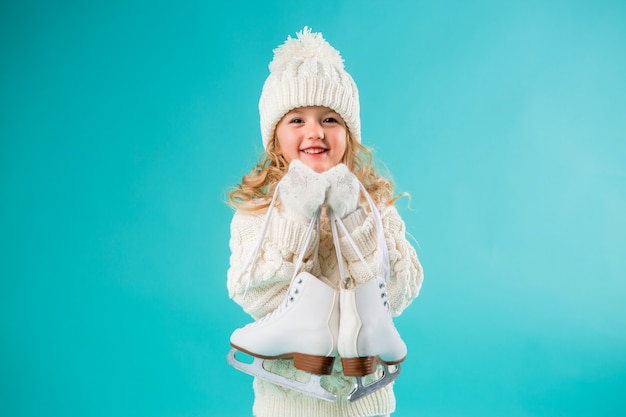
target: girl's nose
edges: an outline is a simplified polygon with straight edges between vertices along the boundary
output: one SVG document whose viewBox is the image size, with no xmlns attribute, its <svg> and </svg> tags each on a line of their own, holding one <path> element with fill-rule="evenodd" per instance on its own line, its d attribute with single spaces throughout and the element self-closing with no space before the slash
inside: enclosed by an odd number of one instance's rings
<svg viewBox="0 0 626 417">
<path fill-rule="evenodd" d="M 315 140 L 318 139 L 323 139 L 324 137 L 324 130 L 322 125 L 318 122 L 311 122 L 308 127 L 307 134 L 307 139 Z"/>
</svg>

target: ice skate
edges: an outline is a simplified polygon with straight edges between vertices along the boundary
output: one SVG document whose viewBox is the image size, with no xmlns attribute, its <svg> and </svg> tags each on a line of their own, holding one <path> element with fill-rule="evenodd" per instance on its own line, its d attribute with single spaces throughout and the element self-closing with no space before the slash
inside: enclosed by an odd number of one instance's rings
<svg viewBox="0 0 626 417">
<path fill-rule="evenodd" d="M 339 336 L 338 341 L 338 352 L 341 357 L 344 375 L 355 377 L 355 387 L 353 391 L 347 398 L 351 401 L 355 401 L 393 382 L 400 375 L 400 364 L 406 357 L 407 349 L 394 325 L 388 309 L 385 283 L 376 279 L 372 279 L 354 289 L 342 288 L 340 292 L 340 307 L 341 311 Z M 377 372 L 378 366 L 382 366 L 382 374 L 379 379 L 369 384 L 363 384 L 363 377 Z"/>
<path fill-rule="evenodd" d="M 311 220 L 297 259 L 294 264 L 294 274 L 285 299 L 277 309 L 258 320 L 234 331 L 230 339 L 231 349 L 227 356 L 228 363 L 235 368 L 249 374 L 297 391 L 329 401 L 335 401 L 337 396 L 321 387 L 321 375 L 331 374 L 334 361 L 337 354 L 337 337 L 339 322 L 339 301 L 337 291 L 307 272 L 299 272 L 308 246 L 311 241 L 313 231 L 316 227 L 319 233 L 319 208 Z M 310 373 L 309 381 L 305 383 L 282 376 L 269 371 L 263 366 L 263 360 L 293 359 L 294 367 Z M 242 274 L 253 265 L 258 255 L 280 187 L 276 189 L 265 217 L 264 224 L 242 268 Z M 253 356 L 253 362 L 248 364 L 237 359 L 236 355 L 238 351 Z M 319 239 L 314 251 L 313 264 L 317 263 Z"/>
<path fill-rule="evenodd" d="M 296 277 L 290 287 L 285 301 L 273 312 L 259 320 L 235 331 L 232 335 L 230 341 L 232 348 L 228 356 L 228 362 L 235 368 L 273 383 L 326 400 L 335 401 L 335 395 L 322 388 L 320 384 L 321 375 L 330 375 L 337 350 L 337 336 L 339 323 L 338 298 L 336 291 L 309 273 L 301 272 Z M 299 382 L 270 372 L 263 367 L 262 360 L 293 359 L 296 368 L 312 374 L 308 383 Z M 250 355 L 255 359 L 252 364 L 243 363 L 235 357 L 237 350 Z"/>
<path fill-rule="evenodd" d="M 367 266 L 366 262 L 339 218 L 333 214 L 331 224 L 342 281 L 340 292 L 340 324 L 338 338 L 338 352 L 341 357 L 344 375 L 356 377 L 354 389 L 348 397 L 349 401 L 355 401 L 384 387 L 394 381 L 400 375 L 400 363 L 406 358 L 407 348 L 394 325 L 386 292 L 386 282 L 389 276 L 389 267 L 388 254 L 379 213 L 369 195 L 362 189 L 369 203 L 378 231 L 378 265 L 376 271 L 371 271 L 372 278 L 365 283 L 356 287 L 353 280 L 347 275 L 343 266 L 337 225 L 341 226 L 343 234 L 350 243 L 362 263 Z M 372 383 L 364 384 L 363 377 L 374 374 L 382 366 L 380 377 Z"/>
</svg>

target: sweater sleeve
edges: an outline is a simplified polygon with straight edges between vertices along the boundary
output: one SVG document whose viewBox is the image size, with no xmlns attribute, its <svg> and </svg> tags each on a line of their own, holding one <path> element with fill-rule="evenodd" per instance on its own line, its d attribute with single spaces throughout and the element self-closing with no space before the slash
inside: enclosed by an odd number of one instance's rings
<svg viewBox="0 0 626 417">
<path fill-rule="evenodd" d="M 229 269 L 227 275 L 227 286 L 230 297 L 256 320 L 277 308 L 286 295 L 308 226 L 286 215 L 283 211 L 275 209 L 270 219 L 261 248 L 254 264 L 243 271 L 245 260 L 252 249 L 265 221 L 265 212 L 256 213 L 236 211 L 231 222 L 231 235 L 229 244 L 231 252 Z M 311 272 L 312 266 L 311 256 L 315 244 L 310 243 L 306 250 L 302 269 Z M 317 237 L 314 231 L 311 242 L 315 242 Z"/>
<path fill-rule="evenodd" d="M 389 253 L 390 269 L 390 278 L 387 284 L 387 293 L 391 308 L 392 316 L 398 316 L 418 296 L 423 280 L 423 271 L 415 250 L 406 237 L 405 225 L 395 206 L 379 207 L 385 238 Z M 352 239 L 364 258 L 369 267 L 364 266 L 353 247 L 345 237 L 340 238 L 341 251 L 348 264 L 348 269 L 353 277 L 371 277 L 370 271 L 376 271 L 377 261 L 377 230 L 372 216 L 361 207 L 357 211 L 345 218 L 344 223 Z"/>
</svg>

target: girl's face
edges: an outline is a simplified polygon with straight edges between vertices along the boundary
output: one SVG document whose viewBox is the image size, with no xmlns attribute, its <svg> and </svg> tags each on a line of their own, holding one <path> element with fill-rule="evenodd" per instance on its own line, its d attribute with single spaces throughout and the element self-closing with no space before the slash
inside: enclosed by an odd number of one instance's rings
<svg viewBox="0 0 626 417">
<path fill-rule="evenodd" d="M 277 153 L 283 155 L 289 164 L 293 159 L 298 159 L 316 172 L 321 173 L 340 163 L 345 153 L 347 144 L 347 128 L 342 118 L 330 108 L 318 106 L 310 106 L 293 109 L 284 115 L 277 125 L 275 133 L 277 140 Z"/>
</svg>

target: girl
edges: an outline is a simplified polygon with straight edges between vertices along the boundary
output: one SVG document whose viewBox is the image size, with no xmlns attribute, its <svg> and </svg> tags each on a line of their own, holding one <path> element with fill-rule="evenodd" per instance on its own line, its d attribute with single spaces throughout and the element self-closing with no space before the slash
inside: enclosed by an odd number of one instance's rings
<svg viewBox="0 0 626 417">
<path fill-rule="evenodd" d="M 397 212 L 391 182 L 379 175 L 373 166 L 371 150 L 361 144 L 358 90 L 352 78 L 345 70 L 341 56 L 322 36 L 306 27 L 275 50 L 259 104 L 264 151 L 257 164 L 230 193 L 229 202 L 236 210 L 231 223 L 231 253 L 227 284 L 230 297 L 258 322 L 234 332 L 230 343 L 240 350 L 265 358 L 264 367 L 273 373 L 294 381 L 305 381 L 313 374 L 323 375 L 320 381 L 322 388 L 331 393 L 334 401 L 328 401 L 258 378 L 254 380 L 255 399 L 253 413 L 258 417 L 387 416 L 395 410 L 395 399 L 391 383 L 352 402 L 350 396 L 354 388 L 354 376 L 372 374 L 375 363 L 392 364 L 403 360 L 407 350 L 389 317 L 399 315 L 419 293 L 423 278 L 422 269 L 414 249 L 406 239 L 404 223 Z M 389 272 L 385 284 L 371 271 L 380 271 L 382 253 Z"/>
</svg>

